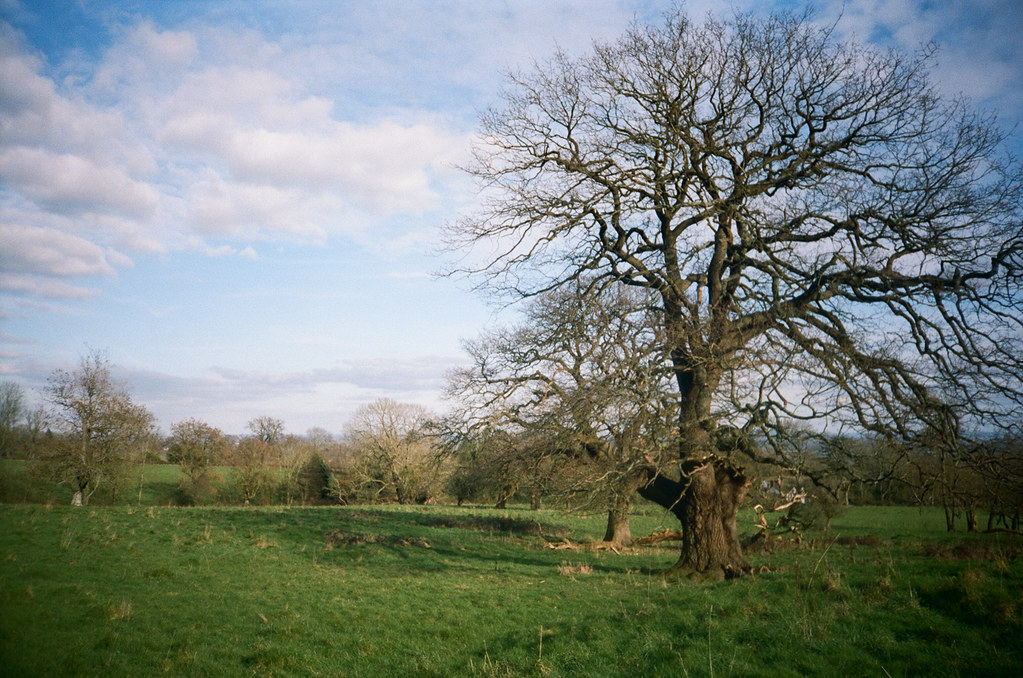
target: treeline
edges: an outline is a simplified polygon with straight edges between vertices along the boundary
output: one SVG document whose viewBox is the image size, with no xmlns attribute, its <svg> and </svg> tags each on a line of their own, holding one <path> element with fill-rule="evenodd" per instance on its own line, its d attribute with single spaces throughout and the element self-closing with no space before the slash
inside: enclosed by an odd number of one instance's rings
<svg viewBox="0 0 1023 678">
<path fill-rule="evenodd" d="M 536 469 L 505 456 L 499 463 L 485 453 L 467 453 L 464 445 L 453 445 L 441 422 L 421 406 L 382 399 L 359 408 L 338 437 L 319 427 L 299 436 L 286 431 L 284 421 L 267 415 L 249 420 L 245 436 L 228 435 L 198 417 L 173 423 L 169 436 L 160 435 L 151 412 L 133 401 L 127 389 L 113 379 L 108 358 L 97 351 L 82 357 L 77 370 L 57 370 L 50 378 L 44 396 L 49 406 L 27 409 L 24 390 L 14 381 L 0 381 L 0 458 L 22 460 L 28 466 L 0 465 L 0 499 L 32 500 L 50 496 L 45 487 L 65 486 L 71 489 L 73 505 L 121 501 L 139 476 L 139 464 L 172 464 L 181 469 L 172 501 L 182 505 L 232 504 L 411 503 L 486 501 L 501 505 L 516 497 Z M 14 468 L 18 468 L 20 492 L 13 492 Z"/>
<path fill-rule="evenodd" d="M 531 378 L 544 387 L 517 378 L 512 359 L 523 337 L 494 333 L 469 346 L 477 367 L 452 375 L 450 394 L 469 392 L 487 408 L 463 407 L 440 419 L 421 406 L 382 399 L 359 408 L 339 436 L 317 427 L 300 436 L 287 432 L 283 421 L 267 415 L 250 420 L 245 436 L 229 436 L 199 418 L 176 422 L 167 437 L 157 432 L 152 415 L 112 379 L 109 361 L 98 352 L 85 356 L 76 370 L 54 372 L 44 394 L 50 407 L 26 409 L 24 393 L 15 382 L 0 382 L 0 456 L 26 461 L 21 493 L 12 492 L 12 465 L 1 466 L 0 500 L 34 500 L 47 494 L 23 489 L 31 483 L 68 486 L 74 504 L 121 501 L 139 480 L 139 463 L 176 465 L 181 470 L 165 500 L 182 505 L 247 504 L 487 503 L 502 508 L 512 501 L 580 506 L 608 512 L 607 541 L 629 542 L 629 516 L 639 485 L 648 481 L 652 457 L 674 445 L 663 424 L 671 415 L 670 399 L 657 398 L 665 379 L 653 376 L 646 382 L 619 383 L 622 361 L 648 359 L 649 348 L 613 356 L 609 348 L 569 344 L 575 354 L 586 354 L 593 364 L 566 383 L 542 376 L 546 367 L 553 376 L 561 370 L 553 340 L 540 361 L 530 357 Z M 756 477 L 745 502 L 767 511 L 788 505 L 785 518 L 805 526 L 826 526 L 829 518 L 847 504 L 935 505 L 945 509 L 948 528 L 1019 530 L 1023 503 L 1023 441 L 1005 435 L 962 446 L 907 444 L 866 436 L 825 436 L 795 427 L 768 441 L 719 428 L 719 447 Z M 593 309 L 579 307 L 573 342 L 600 335 L 583 331 Z M 522 382 L 530 386 L 534 404 L 516 393 Z M 550 319 L 552 304 L 536 306 Z M 572 307 L 559 297 L 557 313 Z M 624 328 L 617 337 L 637 335 Z M 673 472 L 662 464 L 657 473 Z"/>
</svg>

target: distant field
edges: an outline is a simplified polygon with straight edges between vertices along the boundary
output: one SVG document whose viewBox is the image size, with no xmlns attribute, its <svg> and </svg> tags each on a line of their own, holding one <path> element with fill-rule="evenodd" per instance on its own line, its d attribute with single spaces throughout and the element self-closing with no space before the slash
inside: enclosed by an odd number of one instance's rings
<svg viewBox="0 0 1023 678">
<path fill-rule="evenodd" d="M 167 506 L 180 504 L 179 482 L 183 475 L 178 464 L 132 464 L 126 467 L 125 477 L 116 485 L 108 482 L 102 483 L 90 502 L 95 505 L 136 506 Z M 33 469 L 32 465 L 22 460 L 0 459 L 0 503 L 13 503 L 70 504 L 72 492 L 69 486 L 55 484 L 39 469 Z M 222 490 L 217 500 L 229 503 L 240 502 L 229 489 L 232 468 L 226 467 L 215 467 L 217 486 Z"/>
<path fill-rule="evenodd" d="M 1010 535 L 947 535 L 939 511 L 886 508 L 852 508 L 835 519 L 831 533 L 806 534 L 802 544 L 752 557 L 766 571 L 737 581 L 701 585 L 665 581 L 658 571 L 675 561 L 675 545 L 621 552 L 546 548 L 546 540 L 595 541 L 602 533 L 602 517 L 521 510 L 501 511 L 450 507 L 184 508 L 1 505 L 0 520 L 0 674 L 14 676 L 876 676 L 1018 676 L 1023 665 L 1023 567 L 1018 540 Z M 636 535 L 673 524 L 659 511 L 649 508 L 633 522 Z M 744 512 L 740 525 L 752 530 L 752 518 Z"/>
<path fill-rule="evenodd" d="M 175 503 L 181 471 L 177 465 L 163 464 L 133 464 L 128 467 L 124 480 L 118 484 L 115 495 L 110 483 L 102 483 L 93 499 L 93 503 L 128 505 L 166 505 Z M 0 459 L 0 501 L 11 503 L 39 503 L 70 504 L 72 491 L 68 486 L 54 484 L 38 469 L 34 470 L 31 465 L 21 460 Z"/>
</svg>

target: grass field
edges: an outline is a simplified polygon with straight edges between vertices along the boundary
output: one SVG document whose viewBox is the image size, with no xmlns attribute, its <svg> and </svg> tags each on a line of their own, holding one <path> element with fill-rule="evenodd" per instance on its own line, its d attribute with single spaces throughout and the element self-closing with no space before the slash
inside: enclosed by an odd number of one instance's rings
<svg viewBox="0 0 1023 678">
<path fill-rule="evenodd" d="M 657 572 L 675 561 L 675 545 L 626 551 L 547 549 L 545 540 L 567 537 L 574 543 L 598 540 L 603 526 L 600 517 L 520 510 L 502 511 L 448 507 L 228 508 L 87 507 L 0 505 L 0 674 L 14 676 L 808 676 L 1016 676 L 1023 665 L 1023 568 L 1017 541 L 1009 535 L 946 535 L 940 512 L 891 508 L 854 508 L 835 518 L 831 532 L 807 535 L 802 544 L 751 557 L 764 573 L 714 585 L 667 581 Z M 633 521 L 637 536 L 672 523 L 651 507 Z M 742 514 L 741 525 L 752 529 L 752 517 Z"/>
</svg>

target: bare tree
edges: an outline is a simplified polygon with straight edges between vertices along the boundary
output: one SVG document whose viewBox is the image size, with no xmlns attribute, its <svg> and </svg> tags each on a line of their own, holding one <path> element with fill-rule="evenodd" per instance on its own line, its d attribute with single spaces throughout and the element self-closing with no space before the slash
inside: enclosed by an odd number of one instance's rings
<svg viewBox="0 0 1023 678">
<path fill-rule="evenodd" d="M 471 429 L 500 430 L 515 434 L 516 445 L 493 446 L 507 464 L 535 472 L 537 466 L 561 466 L 561 490 L 605 504 L 609 514 L 605 541 L 630 543 L 629 517 L 634 496 L 645 477 L 647 465 L 663 450 L 668 416 L 677 404 L 661 336 L 649 313 L 649 296 L 628 288 L 592 289 L 583 281 L 532 299 L 525 309 L 520 326 L 492 331 L 465 345 L 473 364 L 450 374 L 448 393 L 462 405 L 455 416 Z"/>
<path fill-rule="evenodd" d="M 92 352 L 82 358 L 76 371 L 56 370 L 51 377 L 47 390 L 48 399 L 56 408 L 54 419 L 64 436 L 56 442 L 48 456 L 61 482 L 69 483 L 74 492 L 71 504 L 81 506 L 87 503 L 102 481 L 116 478 L 132 455 L 151 442 L 155 434 L 153 415 L 145 407 L 133 403 L 127 391 L 113 380 L 107 359 L 100 352 Z"/>
<path fill-rule="evenodd" d="M 227 449 L 227 440 L 220 430 L 200 420 L 192 418 L 171 425 L 171 441 L 169 459 L 179 464 L 183 472 L 193 481 L 207 471 L 209 467 L 223 460 Z"/>
<path fill-rule="evenodd" d="M 285 429 L 284 422 L 280 419 L 268 416 L 261 416 L 253 419 L 247 423 L 247 427 L 254 436 L 268 445 L 272 447 L 277 445 L 283 441 L 285 433 Z"/>
<path fill-rule="evenodd" d="M 658 297 L 659 317 L 679 394 L 674 468 L 654 468 L 641 493 L 673 511 L 684 527 L 677 571 L 729 577 L 747 571 L 734 517 L 751 481 L 722 449 L 741 445 L 756 431 L 769 438 L 795 419 L 904 439 L 937 433 L 951 448 L 969 431 L 1022 423 L 1020 278 L 1023 273 L 1020 168 L 1001 151 L 1005 139 L 992 118 L 976 113 L 960 100 L 943 100 L 928 81 L 932 50 L 910 55 L 842 42 L 804 16 L 783 15 L 694 22 L 677 9 L 659 27 L 635 26 L 615 43 L 596 46 L 590 56 L 576 60 L 559 53 L 527 74 L 511 76 L 503 104 L 485 114 L 471 171 L 482 184 L 483 208 L 450 228 L 449 246 L 498 252 L 471 269 L 490 290 L 531 297 L 582 278 L 646 288 Z"/>
<path fill-rule="evenodd" d="M 435 495 L 440 480 L 441 460 L 427 431 L 430 418 L 428 411 L 421 406 L 398 402 L 384 398 L 358 408 L 346 427 L 346 433 L 353 447 L 353 452 L 362 462 L 359 467 L 364 482 L 374 485 L 378 496 L 392 495 L 400 503 L 424 503 Z"/>
<path fill-rule="evenodd" d="M 233 484 L 240 494 L 244 504 L 249 505 L 266 493 L 268 488 L 272 485 L 271 462 L 274 452 L 270 445 L 259 437 L 249 436 L 238 441 L 237 445 L 229 449 L 228 459 L 232 467 Z"/>
</svg>

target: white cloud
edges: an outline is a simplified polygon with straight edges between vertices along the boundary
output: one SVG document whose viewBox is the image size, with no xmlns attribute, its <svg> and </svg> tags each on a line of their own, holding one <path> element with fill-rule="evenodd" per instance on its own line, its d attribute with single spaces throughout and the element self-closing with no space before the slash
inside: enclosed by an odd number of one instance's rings
<svg viewBox="0 0 1023 678">
<path fill-rule="evenodd" d="M 0 149 L 0 178 L 24 195 L 46 208 L 69 214 L 88 212 L 113 212 L 140 219 L 152 215 L 159 202 L 159 192 L 148 184 L 134 180 L 119 167 L 99 164 L 81 156 L 55 153 L 45 149 L 22 147 Z"/>
<path fill-rule="evenodd" d="M 52 236 L 55 245 L 45 251 L 49 268 L 33 275 L 88 275 L 96 268 L 83 265 L 84 252 L 105 263 L 107 274 L 132 262 L 130 255 L 194 248 L 211 256 L 235 255 L 256 259 L 252 243 L 286 238 L 321 244 L 332 236 L 359 237 L 395 214 L 416 216 L 441 204 L 448 163 L 467 147 L 464 138 L 418 113 L 371 123 L 356 123 L 336 117 L 333 99 L 311 90 L 302 69 L 283 59 L 282 46 L 253 32 L 194 24 L 191 30 L 162 30 L 149 20 L 115 31 L 116 41 L 91 62 L 80 52 L 69 53 L 75 64 L 47 64 L 5 23 L 0 30 L 0 169 L 5 192 L 0 197 L 2 221 Z M 56 246 L 60 234 L 72 235 L 82 247 L 74 251 Z M 18 282 L 23 292 L 64 288 Z M 49 74 L 55 72 L 75 73 L 58 85 Z"/>
<path fill-rule="evenodd" d="M 192 62 L 198 56 L 198 46 L 195 36 L 187 31 L 157 31 L 151 22 L 146 21 L 132 29 L 126 42 L 128 48 L 150 67 L 155 64 L 173 67 L 182 67 Z"/>
<path fill-rule="evenodd" d="M 115 271 L 110 259 L 117 265 L 130 265 L 131 260 L 116 251 L 102 248 L 88 240 L 50 228 L 0 224 L 0 240 L 5 244 L 0 253 L 0 269 L 7 272 L 54 276 L 62 278 L 101 275 L 113 275 Z"/>
<path fill-rule="evenodd" d="M 54 154 L 76 154 L 98 165 L 117 165 L 130 174 L 148 174 L 156 170 L 154 158 L 145 145 L 138 142 L 126 127 L 122 111 L 102 108 L 86 101 L 76 89 L 69 95 L 62 95 L 53 81 L 40 73 L 46 65 L 38 58 L 22 51 L 9 26 L 0 23 L 0 94 L 0 144 L 7 148 L 21 146 L 45 150 Z"/>
<path fill-rule="evenodd" d="M 163 124 L 173 131 L 179 120 L 218 118 L 223 122 L 247 126 L 260 125 L 273 128 L 296 129 L 317 128 L 330 123 L 333 103 L 325 98 L 304 93 L 302 83 L 267 68 L 256 68 L 247 64 L 214 65 L 202 64 L 178 78 L 160 83 L 164 91 L 158 94 L 158 106 L 151 108 L 154 124 Z"/>
<path fill-rule="evenodd" d="M 204 170 L 201 177 L 188 190 L 188 202 L 190 206 L 191 222 L 199 232 L 223 238 L 227 237 L 242 240 L 262 239 L 278 233 L 315 241 L 322 241 L 326 234 L 319 222 L 328 198 L 320 198 L 295 189 L 228 181 L 212 170 Z"/>
<path fill-rule="evenodd" d="M 98 294 L 98 290 L 71 285 L 63 282 L 36 278 L 30 276 L 12 275 L 0 273 L 0 289 L 9 293 L 56 299 L 81 300 L 93 298 Z"/>
</svg>

